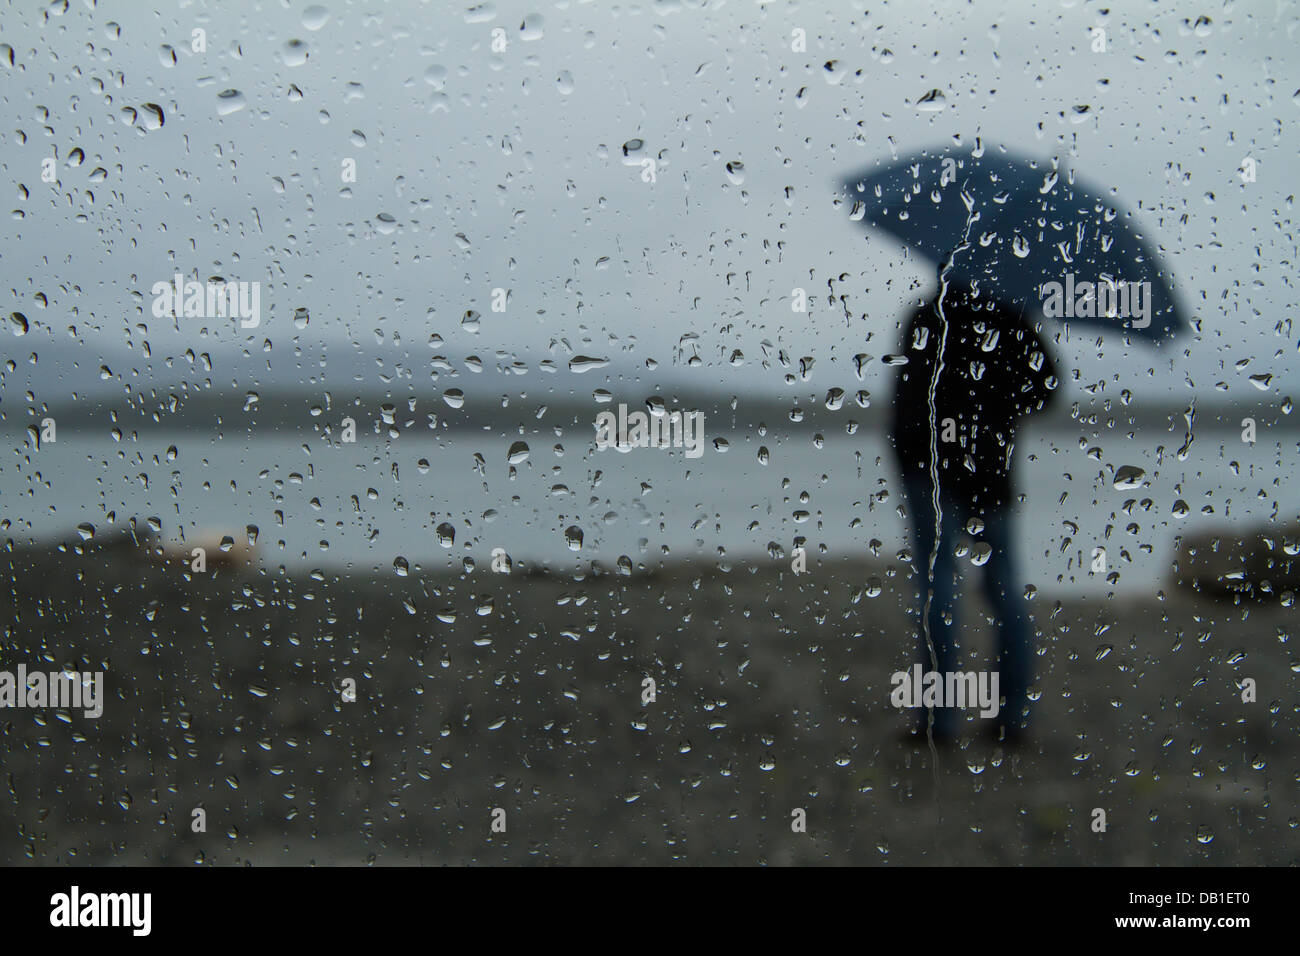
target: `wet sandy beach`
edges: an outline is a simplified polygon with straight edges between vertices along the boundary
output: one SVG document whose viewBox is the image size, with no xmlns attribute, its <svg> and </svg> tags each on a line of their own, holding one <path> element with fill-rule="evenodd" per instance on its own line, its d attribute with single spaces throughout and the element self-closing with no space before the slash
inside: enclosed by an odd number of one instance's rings
<svg viewBox="0 0 1300 956">
<path fill-rule="evenodd" d="M 183 570 L 82 554 L 26 551 L 3 555 L 4 665 L 106 671 L 104 716 L 16 709 L 1 713 L 5 777 L 3 858 L 6 863 L 330 864 L 623 863 L 664 864 L 1298 864 L 1297 655 L 1289 636 L 1295 610 L 1272 602 L 1231 605 L 1172 589 L 1146 600 L 1030 602 L 1039 639 L 1036 730 L 1029 745 L 1012 751 L 988 741 L 972 716 L 959 746 L 932 753 L 899 740 L 906 720 L 889 704 L 890 674 L 911 665 L 907 572 L 862 564 L 815 565 L 795 576 L 785 564 L 559 577 L 478 571 L 461 576 L 283 577 L 223 569 L 192 579 Z M 986 666 L 994 635 L 969 611 L 967 668 Z M 1258 702 L 1242 703 L 1239 682 L 1257 681 Z M 882 574 L 884 592 L 869 598 L 863 583 Z M 194 809 L 206 811 L 207 832 L 191 832 Z M 791 832 L 794 810 L 806 811 L 807 833 Z M 1092 830 L 1094 807 L 1106 811 L 1106 832 Z M 655 680 L 655 701 L 643 704 L 644 678 Z M 504 810 L 505 833 L 491 831 L 495 808 Z M 344 702 L 345 679 L 355 680 L 356 702 Z"/>
<path fill-rule="evenodd" d="M 905 720 L 889 703 L 889 675 L 911 663 L 903 571 L 872 599 L 861 583 L 882 568 L 843 563 L 795 576 L 783 566 L 726 570 L 701 567 L 568 578 L 477 571 L 457 578 L 279 579 L 226 569 L 194 581 L 178 568 L 105 561 L 102 554 L 7 554 L 5 664 L 106 671 L 103 718 L 41 709 L 4 713 L 5 862 L 277 864 L 473 864 L 477 862 L 642 862 L 646 864 L 1296 864 L 1297 731 L 1292 609 L 1275 604 L 1222 604 L 1175 590 L 1163 602 L 1032 602 L 1040 648 L 1036 731 L 1026 748 L 990 744 L 973 716 L 957 748 L 912 749 L 899 740 Z M 967 668 L 986 664 L 993 633 L 976 621 Z M 1258 703 L 1239 700 L 1243 676 L 1257 679 Z M 195 807 L 207 813 L 207 832 L 190 831 Z M 806 811 L 805 835 L 789 827 L 795 809 Z M 1106 810 L 1106 832 L 1091 830 L 1094 808 Z M 490 831 L 496 808 L 506 811 L 506 832 Z M 655 701 L 643 704 L 644 678 L 655 681 Z M 342 701 L 347 678 L 356 681 L 356 702 Z"/>
</svg>

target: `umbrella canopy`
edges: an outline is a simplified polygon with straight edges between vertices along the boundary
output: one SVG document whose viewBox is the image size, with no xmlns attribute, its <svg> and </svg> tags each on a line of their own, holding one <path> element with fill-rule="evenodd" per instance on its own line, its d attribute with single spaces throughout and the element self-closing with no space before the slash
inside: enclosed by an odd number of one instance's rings
<svg viewBox="0 0 1300 956">
<path fill-rule="evenodd" d="M 887 165 L 876 165 L 842 181 L 852 203 L 851 219 L 888 232 L 938 264 L 952 262 L 946 273 L 948 281 L 977 283 L 981 291 L 1031 315 L 1106 328 L 1159 344 L 1187 327 L 1159 259 L 1126 210 L 1049 162 L 1039 162 L 979 148 L 974 152 L 927 151 Z"/>
</svg>

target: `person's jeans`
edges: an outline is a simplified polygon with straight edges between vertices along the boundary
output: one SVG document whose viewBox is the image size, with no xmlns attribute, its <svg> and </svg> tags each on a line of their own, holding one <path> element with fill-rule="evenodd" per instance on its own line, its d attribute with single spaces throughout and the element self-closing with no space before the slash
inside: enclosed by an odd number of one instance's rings
<svg viewBox="0 0 1300 956">
<path fill-rule="evenodd" d="M 973 515 L 972 510 L 944 492 L 941 496 L 940 546 L 935 560 L 933 588 L 928 618 L 930 641 L 927 645 L 922 619 L 929 586 L 929 560 L 935 544 L 935 515 L 929 476 L 919 475 L 903 480 L 903 490 L 912 532 L 913 558 L 919 594 L 914 610 L 919 645 L 918 658 L 923 671 L 936 670 L 942 674 L 960 669 L 960 648 L 957 642 L 959 569 L 954 550 L 962 530 Z M 983 569 L 983 592 L 995 614 L 999 627 L 998 662 L 1000 695 L 1006 698 L 996 720 L 1011 732 L 1027 728 L 1029 715 L 1028 689 L 1032 670 L 1032 640 L 1014 554 L 1011 510 L 998 508 L 979 515 L 985 526 L 975 537 L 993 549 Z M 955 708 L 933 708 L 933 733 L 952 737 L 956 733 L 959 714 Z M 924 732 L 928 723 L 926 710 L 918 710 L 918 727 Z"/>
</svg>

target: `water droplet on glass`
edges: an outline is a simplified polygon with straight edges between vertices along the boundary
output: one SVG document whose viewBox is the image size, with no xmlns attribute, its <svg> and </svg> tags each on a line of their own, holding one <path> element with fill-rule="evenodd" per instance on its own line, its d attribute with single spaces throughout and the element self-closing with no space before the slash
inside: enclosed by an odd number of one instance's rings
<svg viewBox="0 0 1300 956">
<path fill-rule="evenodd" d="M 330 14 L 326 7 L 319 5 L 313 5 L 306 8 L 303 12 L 301 22 L 304 29 L 315 32 L 322 29 L 330 18 Z"/>
<path fill-rule="evenodd" d="M 542 38 L 544 34 L 544 20 L 542 16 L 534 13 L 526 15 L 523 19 L 520 26 L 520 39 L 524 41 L 534 41 Z"/>
<path fill-rule="evenodd" d="M 218 93 L 217 113 L 221 116 L 226 116 L 242 110 L 246 105 L 246 100 L 243 94 L 235 89 L 227 89 Z"/>
<path fill-rule="evenodd" d="M 942 111 L 946 106 L 946 98 L 942 91 L 936 88 L 924 94 L 917 102 L 916 107 L 919 111 L 928 112 L 935 112 Z"/>
<path fill-rule="evenodd" d="M 577 552 L 581 549 L 583 542 L 583 533 L 581 529 L 576 526 L 571 526 L 565 529 L 564 535 L 565 542 L 569 550 Z"/>
<path fill-rule="evenodd" d="M 308 58 L 308 47 L 303 41 L 296 39 L 289 39 L 282 48 L 282 60 L 286 66 L 295 67 L 305 64 Z"/>
<path fill-rule="evenodd" d="M 595 358 L 582 355 L 577 355 L 569 361 L 568 366 L 570 370 L 575 373 L 582 373 L 604 367 L 608 364 L 608 359 L 604 358 Z"/>
<path fill-rule="evenodd" d="M 1112 486 L 1118 490 L 1127 490 L 1142 487 L 1145 483 L 1145 471 L 1135 466 L 1128 465 L 1117 468 Z"/>
</svg>

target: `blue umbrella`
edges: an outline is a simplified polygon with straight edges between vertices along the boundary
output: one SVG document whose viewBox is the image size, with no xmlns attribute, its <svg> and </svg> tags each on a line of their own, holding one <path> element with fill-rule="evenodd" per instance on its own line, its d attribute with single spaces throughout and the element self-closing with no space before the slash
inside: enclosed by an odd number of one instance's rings
<svg viewBox="0 0 1300 956">
<path fill-rule="evenodd" d="M 973 152 L 927 151 L 887 165 L 876 165 L 842 181 L 852 204 L 851 219 L 886 231 L 945 268 L 948 282 L 976 283 L 980 291 L 1025 312 L 1074 324 L 1098 326 L 1159 343 L 1187 328 L 1159 259 L 1128 213 L 1113 200 L 1050 164 L 979 149 Z"/>
</svg>

